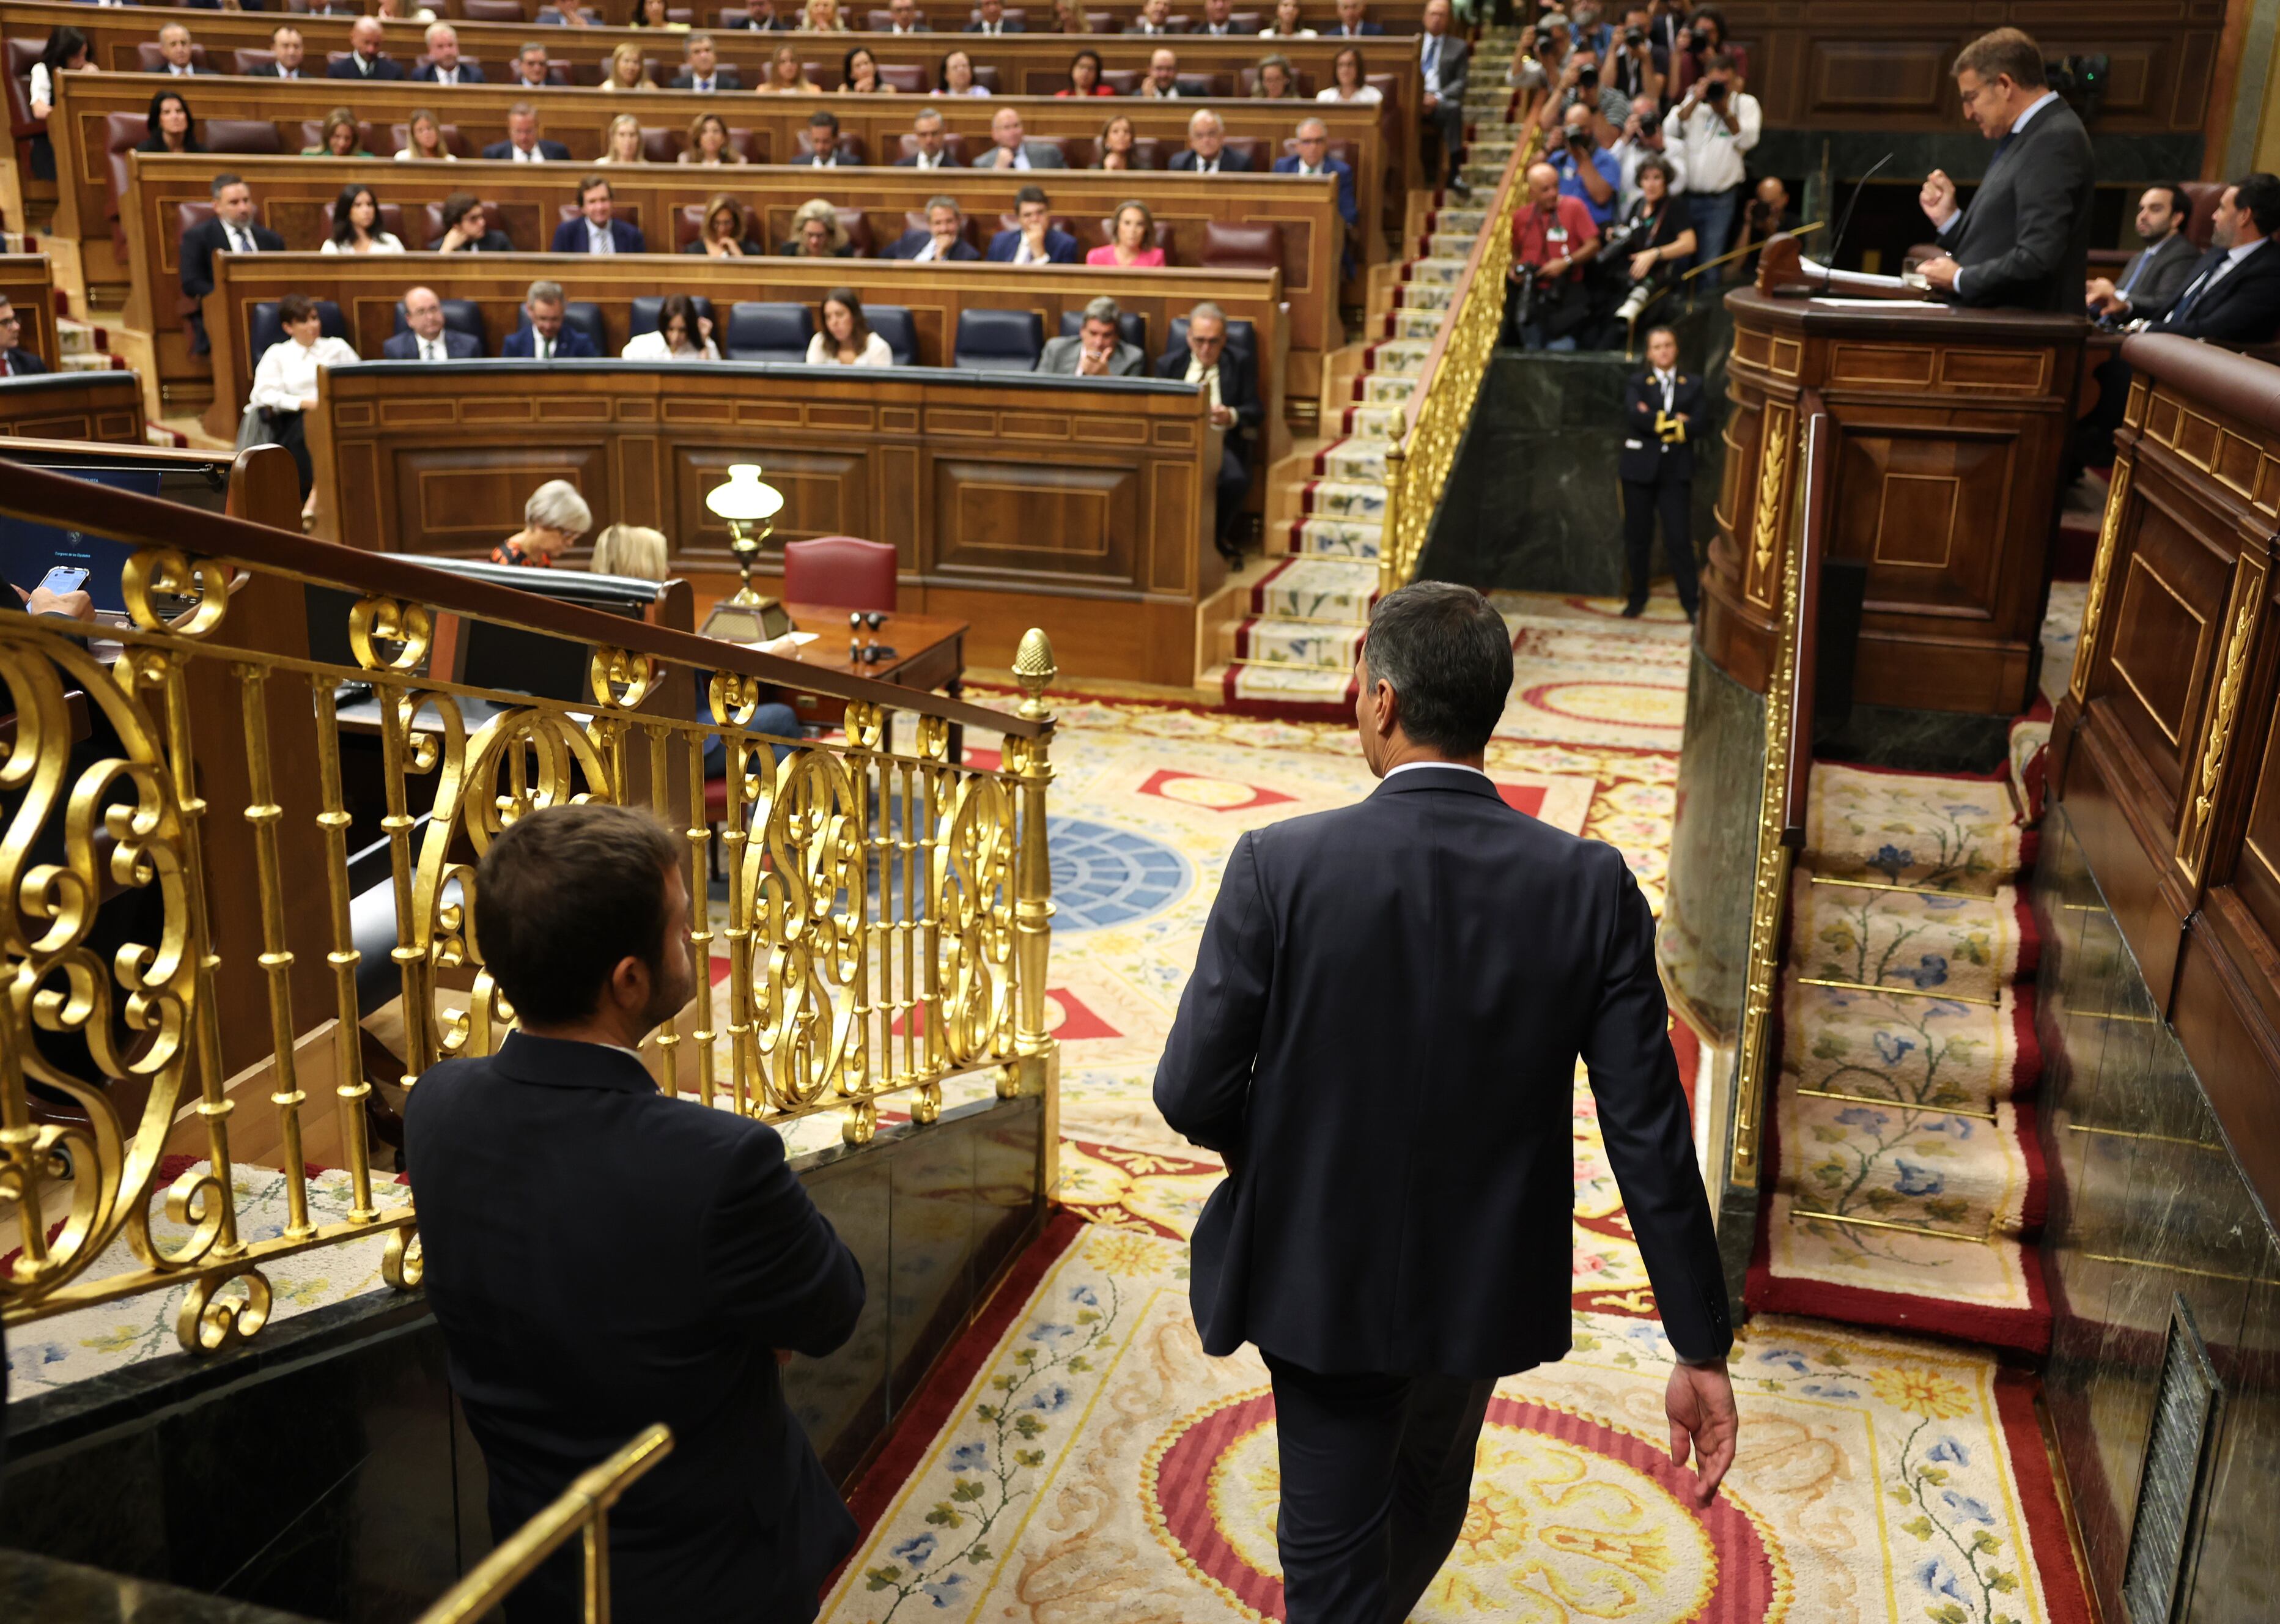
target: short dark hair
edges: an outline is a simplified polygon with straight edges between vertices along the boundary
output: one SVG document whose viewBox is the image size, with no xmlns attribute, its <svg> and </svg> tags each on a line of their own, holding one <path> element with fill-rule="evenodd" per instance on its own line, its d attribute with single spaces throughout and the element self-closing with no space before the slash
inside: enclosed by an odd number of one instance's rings
<svg viewBox="0 0 2280 1624">
<path fill-rule="evenodd" d="M 819 110 L 812 114 L 808 121 L 810 127 L 828 127 L 836 131 L 839 128 L 839 121 L 836 115 L 828 110 Z"/>
<path fill-rule="evenodd" d="M 210 182 L 210 196 L 218 198 L 221 192 L 233 186 L 245 183 L 241 176 L 232 172 L 220 172 L 213 175 Z"/>
<path fill-rule="evenodd" d="M 2236 190 L 2236 206 L 2249 212 L 2260 234 L 2269 235 L 2280 230 L 2280 177 L 2268 173 L 2254 172 L 2230 183 Z"/>
<path fill-rule="evenodd" d="M 1050 206 L 1048 196 L 1041 187 L 1032 183 L 1024 185 L 1018 189 L 1016 196 L 1017 206 L 1032 203 Z"/>
<path fill-rule="evenodd" d="M 554 1024 L 575 1020 L 592 1013 L 616 965 L 629 956 L 660 967 L 668 929 L 666 872 L 684 860 L 688 848 L 650 812 L 597 802 L 543 808 L 524 815 L 491 843 L 479 864 L 474 922 L 483 964 L 524 1023 Z"/>
<path fill-rule="evenodd" d="M 2184 222 L 2190 219 L 2193 207 L 2191 197 L 2182 183 L 2169 182 L 2157 182 L 2144 188 L 2145 191 L 2159 191 L 2168 194 L 2172 213 L 2179 217 L 2181 230 Z"/>
<path fill-rule="evenodd" d="M 289 326 L 306 320 L 317 313 L 316 302 L 307 295 L 297 293 L 288 293 L 281 297 L 278 307 L 278 315 L 281 324 Z"/>
<path fill-rule="evenodd" d="M 2033 38 L 2020 28 L 1999 27 L 1969 42 L 1956 57 L 1951 73 L 1958 76 L 1968 69 L 1983 82 L 1991 82 L 1999 75 L 2008 76 L 2016 86 L 2039 95 L 2046 81 L 2044 54 Z"/>
<path fill-rule="evenodd" d="M 448 195 L 442 203 L 440 212 L 440 222 L 445 232 L 458 225 L 466 213 L 479 206 L 481 201 L 474 192 L 458 191 Z"/>
<path fill-rule="evenodd" d="M 1372 612 L 1362 653 L 1367 680 L 1390 683 L 1398 701 L 1398 722 L 1411 741 L 1452 756 L 1467 756 L 1482 750 L 1501 717 L 1513 677 L 1512 636 L 1502 618 L 1475 589 L 1448 581 L 1418 581 L 1381 598 Z"/>
<path fill-rule="evenodd" d="M 582 178 L 577 186 L 577 196 L 582 206 L 588 193 L 598 188 L 613 199 L 613 189 L 607 176 L 598 173 L 590 173 Z"/>
</svg>

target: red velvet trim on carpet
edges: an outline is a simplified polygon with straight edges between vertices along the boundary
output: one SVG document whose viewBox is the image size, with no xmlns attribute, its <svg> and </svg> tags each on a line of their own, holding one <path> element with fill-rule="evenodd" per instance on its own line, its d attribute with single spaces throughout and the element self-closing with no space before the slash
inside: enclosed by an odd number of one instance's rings
<svg viewBox="0 0 2280 1624">
<path fill-rule="evenodd" d="M 2039 1380 L 2027 1371 L 1999 1371 L 1995 1382 L 1996 1402 L 2036 1562 L 2048 1624 L 2093 1624 L 2094 1616 L 2086 1596 L 2063 1505 L 2053 1478 L 2046 1441 L 2035 1403 Z"/>
</svg>

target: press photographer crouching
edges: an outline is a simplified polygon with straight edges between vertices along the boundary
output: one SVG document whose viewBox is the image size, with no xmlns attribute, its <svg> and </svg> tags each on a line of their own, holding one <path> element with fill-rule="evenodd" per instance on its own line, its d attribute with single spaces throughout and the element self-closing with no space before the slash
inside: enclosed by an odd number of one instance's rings
<svg viewBox="0 0 2280 1624">
<path fill-rule="evenodd" d="M 1560 173 L 1550 163 L 1531 164 L 1525 175 L 1528 202 L 1514 214 L 1513 227 L 1514 266 L 1508 273 L 1506 318 L 1508 329 L 1517 332 L 1521 347 L 1532 350 L 1574 351 L 1592 324 L 1592 310 L 1582 271 L 1600 251 L 1599 233 L 1586 205 L 1577 198 L 1561 194 Z"/>
</svg>

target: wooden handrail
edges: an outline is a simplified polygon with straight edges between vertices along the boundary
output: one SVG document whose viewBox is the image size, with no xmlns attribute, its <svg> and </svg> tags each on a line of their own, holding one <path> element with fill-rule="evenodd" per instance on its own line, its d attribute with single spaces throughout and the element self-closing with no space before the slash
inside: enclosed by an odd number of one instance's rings
<svg viewBox="0 0 2280 1624">
<path fill-rule="evenodd" d="M 1799 598 L 1793 639 L 1786 655 L 1791 663 L 1791 719 L 1787 734 L 1783 816 L 1783 844 L 1801 850 L 1806 837 L 1805 823 L 1813 758 L 1813 719 L 1815 704 L 1821 569 L 1829 521 L 1829 492 L 1833 479 L 1833 422 L 1819 392 L 1809 389 L 1803 392 L 1800 405 L 1803 445 L 1793 543 L 1799 550 Z"/>
<path fill-rule="evenodd" d="M 1027 738 L 1044 735 L 1050 723 L 864 677 L 837 673 L 736 644 L 675 630 L 436 570 L 404 556 L 351 548 L 25 466 L 15 466 L 0 487 L 0 513 L 140 544 L 159 544 L 308 583 L 343 588 L 540 633 L 636 652 L 697 669 L 732 671 L 775 685 Z M 16 459 L 65 447 L 0 440 L 0 459 Z"/>
</svg>

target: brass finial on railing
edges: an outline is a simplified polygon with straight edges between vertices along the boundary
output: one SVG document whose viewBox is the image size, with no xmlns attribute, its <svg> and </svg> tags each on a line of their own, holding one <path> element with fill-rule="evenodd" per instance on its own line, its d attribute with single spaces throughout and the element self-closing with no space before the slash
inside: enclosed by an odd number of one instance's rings
<svg viewBox="0 0 2280 1624">
<path fill-rule="evenodd" d="M 1059 672 L 1050 640 L 1043 628 L 1032 627 L 1021 639 L 1012 671 L 1026 695 L 1016 713 L 1025 720 L 1045 724 L 1034 738 L 1005 737 L 1005 769 L 1018 775 L 1021 802 L 1014 927 L 1018 989 L 1015 1041 L 1017 1051 L 1044 1067 L 1031 1072 L 1046 1100 L 1041 1149 L 1043 1189 L 1057 1189 L 1059 1135 L 1055 1047 L 1047 1021 L 1046 989 L 1053 912 L 1048 830 L 1047 790 L 1052 778 L 1049 750 L 1053 731 L 1044 690 Z M 1001 1074 L 1000 1095 L 1019 1093 L 1022 1069 L 1009 1065 Z"/>
<path fill-rule="evenodd" d="M 1042 628 L 1030 627 L 1021 639 L 1012 670 L 1026 696 L 1017 713 L 1030 720 L 1040 720 L 1050 714 L 1044 703 L 1044 691 L 1059 673 L 1050 639 Z"/>
</svg>

